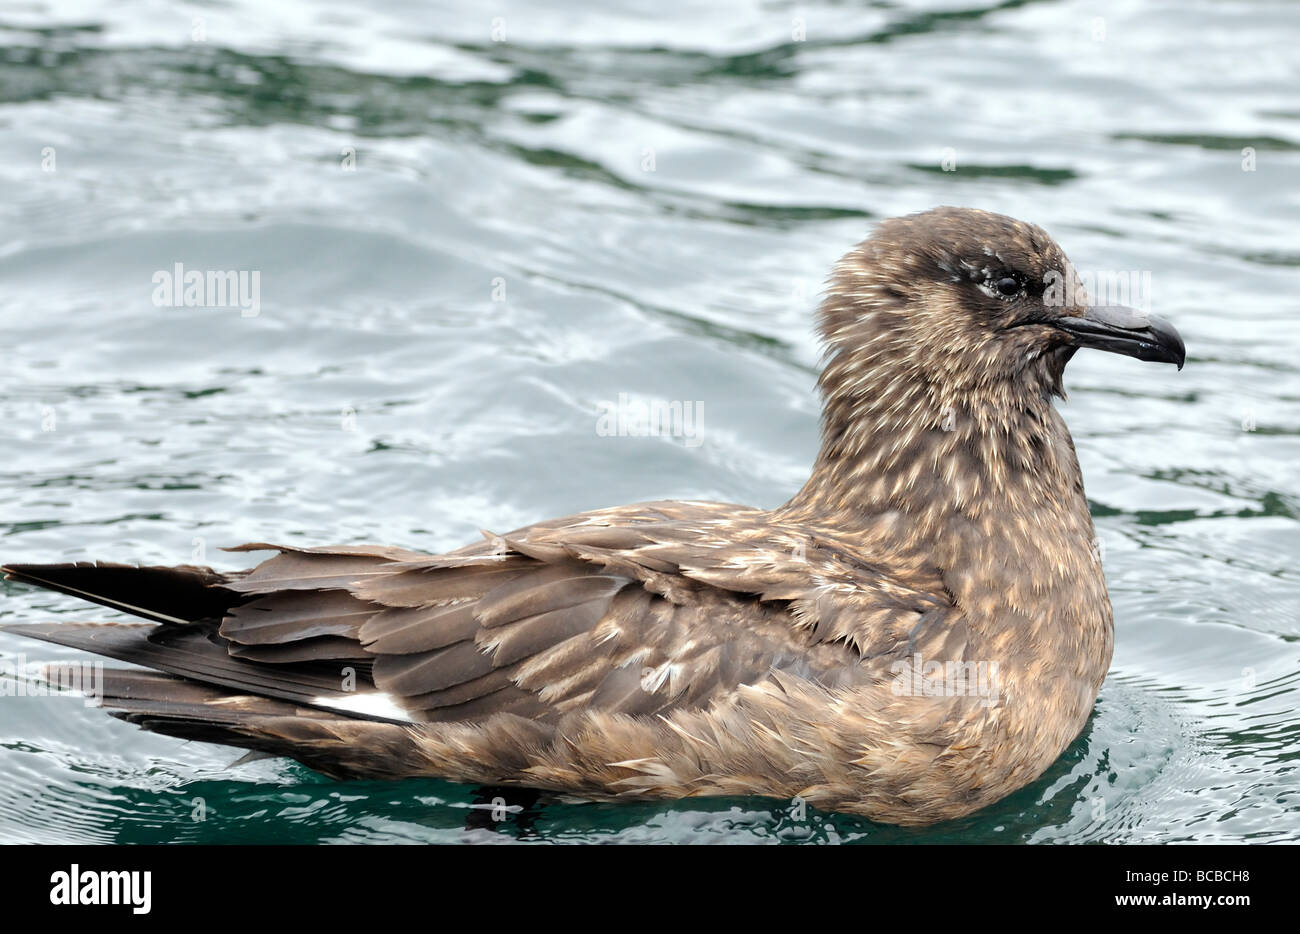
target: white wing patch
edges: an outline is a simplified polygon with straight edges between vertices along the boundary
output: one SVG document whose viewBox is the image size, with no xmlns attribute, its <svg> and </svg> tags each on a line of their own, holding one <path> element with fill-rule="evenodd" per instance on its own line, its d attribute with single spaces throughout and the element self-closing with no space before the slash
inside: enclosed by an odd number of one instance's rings
<svg viewBox="0 0 1300 934">
<path fill-rule="evenodd" d="M 406 722 L 413 722 L 409 712 L 398 704 L 390 694 L 383 692 L 370 692 L 341 696 L 325 696 L 314 698 L 311 702 L 312 706 L 324 707 L 362 715 Z"/>
</svg>

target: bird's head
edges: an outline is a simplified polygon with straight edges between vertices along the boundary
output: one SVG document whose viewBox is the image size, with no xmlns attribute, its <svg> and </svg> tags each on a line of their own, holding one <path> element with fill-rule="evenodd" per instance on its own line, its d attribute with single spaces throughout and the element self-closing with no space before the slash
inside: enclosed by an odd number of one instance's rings
<svg viewBox="0 0 1300 934">
<path fill-rule="evenodd" d="M 1077 349 L 1091 347 L 1147 360 L 1184 364 L 1184 343 L 1172 325 L 1162 319 L 1128 307 L 1092 302 L 1070 262 L 1055 241 L 1037 226 L 983 210 L 945 207 L 882 222 L 871 237 L 846 255 L 836 267 L 819 318 L 829 353 L 828 377 L 843 390 L 868 381 L 876 367 L 896 377 L 938 385 L 948 394 L 979 390 L 1061 394 L 1061 371 Z"/>
</svg>

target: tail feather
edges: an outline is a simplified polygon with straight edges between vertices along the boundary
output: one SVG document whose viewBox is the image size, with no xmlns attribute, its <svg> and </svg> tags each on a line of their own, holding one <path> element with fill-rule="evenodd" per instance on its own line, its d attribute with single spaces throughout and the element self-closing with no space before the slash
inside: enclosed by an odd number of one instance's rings
<svg viewBox="0 0 1300 934">
<path fill-rule="evenodd" d="M 358 697 L 353 687 L 372 690 L 367 662 L 349 660 L 279 665 L 272 668 L 231 655 L 220 637 L 200 626 L 155 626 L 150 624 L 67 622 L 38 624 L 15 624 L 0 626 L 1 630 L 93 653 L 228 689 L 272 698 L 306 706 L 329 707 L 329 701 Z M 369 716 L 375 720 L 390 720 L 381 716 Z"/>
<path fill-rule="evenodd" d="M 199 715 L 215 723 L 236 723 L 251 716 L 298 716 L 329 718 L 328 714 L 323 711 L 257 695 L 235 693 L 224 688 L 154 671 L 135 669 L 108 668 L 103 670 L 102 683 L 98 686 L 100 705 L 118 713 L 133 713 L 183 717 Z M 76 663 L 57 662 L 45 665 L 46 678 L 59 683 L 76 683 L 59 679 L 59 668 L 75 667 Z"/>
<path fill-rule="evenodd" d="M 397 778 L 416 773 L 420 759 L 409 732 L 391 723 L 355 719 L 262 696 L 236 693 L 211 684 L 202 684 L 158 672 L 129 669 L 105 669 L 101 689 L 101 705 L 115 717 L 165 735 L 247 749 L 262 756 L 292 758 L 317 771 L 334 778 Z M 58 679 L 54 669 L 68 663 L 47 665 L 47 678 Z"/>
<path fill-rule="evenodd" d="M 245 636 L 261 622 L 268 598 L 231 589 L 247 572 L 225 575 L 203 567 L 139 567 L 122 564 L 79 563 L 51 565 L 14 564 L 0 567 L 7 579 L 65 593 L 151 621 L 147 623 L 95 623 L 83 621 L 0 626 L 2 630 L 138 665 L 149 670 L 97 668 L 99 702 L 111 715 L 164 735 L 243 748 L 254 756 L 288 757 L 333 778 L 400 778 L 427 772 L 427 763 L 403 719 L 385 715 L 396 707 L 374 688 L 371 657 L 351 635 L 356 626 L 347 619 L 355 604 L 332 592 L 270 601 L 282 614 L 297 610 L 297 622 L 311 616 L 310 632 L 298 625 L 284 639 L 237 641 L 221 636 L 221 625 L 239 607 L 261 600 L 232 627 Z M 52 671 L 70 662 L 47 666 L 47 675 L 65 684 L 86 683 Z"/>
<path fill-rule="evenodd" d="M 168 567 L 145 567 L 112 563 L 80 562 L 48 565 L 21 564 L 4 565 L 0 569 L 8 579 L 57 591 L 157 622 L 168 623 L 189 623 L 204 619 L 220 619 L 230 607 L 244 603 L 249 598 L 224 588 L 239 575 L 224 575 L 205 567 L 190 566 Z"/>
</svg>

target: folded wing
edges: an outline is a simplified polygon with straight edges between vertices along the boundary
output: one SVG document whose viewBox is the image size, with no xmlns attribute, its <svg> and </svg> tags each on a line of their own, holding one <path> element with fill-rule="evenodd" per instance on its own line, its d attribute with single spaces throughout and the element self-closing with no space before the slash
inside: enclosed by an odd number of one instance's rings
<svg viewBox="0 0 1300 934">
<path fill-rule="evenodd" d="M 234 551 L 276 550 L 277 554 L 249 571 L 223 575 L 204 568 L 134 568 L 112 565 L 10 566 L 9 577 L 73 594 L 153 620 L 161 625 L 45 624 L 12 629 L 234 692 L 366 720 L 425 723 L 475 721 L 505 712 L 546 725 L 575 710 L 591 709 L 640 716 L 697 706 L 781 672 L 835 689 L 885 677 L 887 663 L 917 650 L 918 641 L 959 653 L 964 630 L 958 612 L 921 577 L 856 559 L 833 542 L 785 537 L 761 511 L 712 503 L 655 503 L 579 515 L 498 536 L 440 557 L 373 545 L 307 549 L 254 543 Z M 149 704 L 165 704 L 169 679 L 151 681 Z M 129 690 L 105 702 L 131 713 Z"/>
</svg>

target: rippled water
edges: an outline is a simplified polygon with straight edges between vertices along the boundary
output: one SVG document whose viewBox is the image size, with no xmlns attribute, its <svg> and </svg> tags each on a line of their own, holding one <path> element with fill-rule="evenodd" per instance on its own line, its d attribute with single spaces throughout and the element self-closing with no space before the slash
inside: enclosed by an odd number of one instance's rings
<svg viewBox="0 0 1300 934">
<path fill-rule="evenodd" d="M 558 0 L 524 6 L 251 2 L 190 6 L 85 2 L 10 4 L 0 15 L 0 530 L 4 560 L 100 559 L 241 566 L 218 547 L 249 540 L 325 543 L 376 541 L 435 551 L 535 520 L 612 503 L 689 496 L 776 506 L 801 483 L 816 448 L 816 359 L 809 314 L 828 266 L 877 219 L 945 203 L 984 207 L 1042 223 L 1083 269 L 1150 270 L 1152 308 L 1176 320 L 1190 351 L 1184 372 L 1091 353 L 1071 364 L 1066 408 L 1102 539 L 1117 623 L 1115 662 L 1090 727 L 1042 780 L 991 809 L 954 824 L 910 832 L 826 814 L 795 822 L 784 805 L 737 799 L 649 805 L 553 805 L 502 830 L 467 829 L 474 789 L 441 782 L 335 783 L 279 759 L 230 768 L 237 751 L 147 734 L 69 699 L 3 698 L 0 718 L 0 839 L 55 841 L 820 841 L 1238 841 L 1300 838 L 1295 772 L 1300 731 L 1300 424 L 1298 15 L 1292 2 L 773 3 L 749 0 L 671 5 L 622 0 L 582 14 Z M 153 274 L 174 267 L 260 271 L 259 310 L 155 306 Z M 702 443 L 597 434 L 600 404 L 620 397 L 702 402 Z M 6 584 L 0 621 L 107 616 L 69 599 Z M 3 661 L 75 657 L 73 653 L 0 634 Z"/>
</svg>

